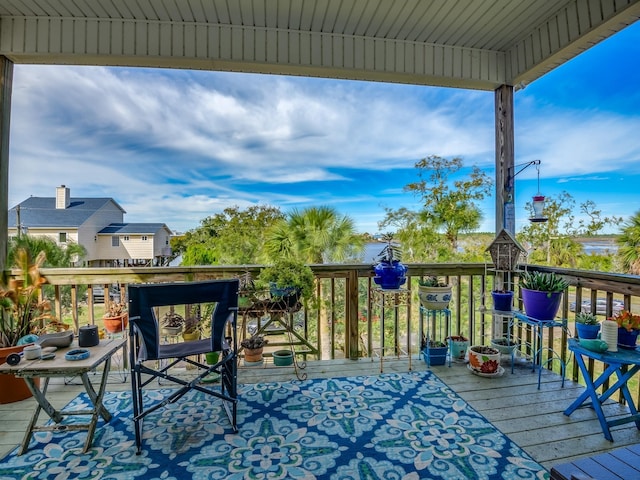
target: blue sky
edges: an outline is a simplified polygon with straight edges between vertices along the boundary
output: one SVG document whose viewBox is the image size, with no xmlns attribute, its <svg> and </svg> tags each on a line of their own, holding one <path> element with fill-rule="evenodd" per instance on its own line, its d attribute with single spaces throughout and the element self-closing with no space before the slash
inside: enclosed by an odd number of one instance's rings
<svg viewBox="0 0 640 480">
<path fill-rule="evenodd" d="M 359 231 L 376 233 L 386 207 L 418 209 L 415 197 L 402 191 L 405 185 L 416 180 L 415 161 L 430 155 L 461 156 L 467 165 L 476 165 L 494 177 L 494 92 L 296 77 L 178 70 L 15 65 L 11 124 L 9 202 L 11 207 L 30 196 L 54 196 L 56 185 L 68 185 L 72 197 L 112 197 L 127 211 L 125 222 L 163 222 L 176 232 L 198 227 L 200 220 L 234 204 L 243 208 L 256 204 L 278 205 L 284 212 L 313 205 L 328 205 L 353 218 Z M 548 196 L 568 191 L 578 204 L 591 198 L 604 215 L 631 216 L 640 207 L 640 21 L 515 93 L 516 165 L 540 158 L 540 192 Z M 528 216 L 524 206 L 537 191 L 536 168 L 530 167 L 516 177 L 516 229 L 520 231 Z M 481 230 L 494 231 L 494 197 L 481 204 L 485 214 Z"/>
</svg>

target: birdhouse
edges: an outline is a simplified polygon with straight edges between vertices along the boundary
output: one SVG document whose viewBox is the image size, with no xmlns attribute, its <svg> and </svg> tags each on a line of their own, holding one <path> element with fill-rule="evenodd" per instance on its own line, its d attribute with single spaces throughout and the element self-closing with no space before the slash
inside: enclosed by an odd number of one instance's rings
<svg viewBox="0 0 640 480">
<path fill-rule="evenodd" d="M 496 237 L 487 249 L 490 253 L 494 266 L 495 270 L 500 271 L 514 271 L 518 262 L 521 254 L 527 252 L 508 231 L 503 229 Z"/>
</svg>

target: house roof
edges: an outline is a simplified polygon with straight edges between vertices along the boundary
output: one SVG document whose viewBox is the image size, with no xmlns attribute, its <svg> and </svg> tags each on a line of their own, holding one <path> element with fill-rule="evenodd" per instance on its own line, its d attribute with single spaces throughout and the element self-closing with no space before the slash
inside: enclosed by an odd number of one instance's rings
<svg viewBox="0 0 640 480">
<path fill-rule="evenodd" d="M 169 228 L 163 223 L 113 223 L 98 232 L 98 234 L 148 234 L 153 235 L 163 228 L 171 232 Z"/>
<path fill-rule="evenodd" d="M 56 209 L 56 199 L 52 197 L 31 197 L 9 210 L 8 223 L 9 227 L 15 227 L 17 223 L 17 208 L 20 207 L 20 223 L 29 228 L 63 227 L 70 228 L 81 226 L 97 211 L 110 203 L 126 214 L 123 208 L 111 198 L 70 198 L 70 206 L 64 209 Z"/>
<path fill-rule="evenodd" d="M 0 53 L 16 63 L 138 66 L 252 72 L 367 80 L 494 90 L 501 85 L 520 85 L 529 83 L 640 18 L 640 0 L 455 0 L 272 0 L 134 0 L 3 0 L 0 5 Z"/>
</svg>

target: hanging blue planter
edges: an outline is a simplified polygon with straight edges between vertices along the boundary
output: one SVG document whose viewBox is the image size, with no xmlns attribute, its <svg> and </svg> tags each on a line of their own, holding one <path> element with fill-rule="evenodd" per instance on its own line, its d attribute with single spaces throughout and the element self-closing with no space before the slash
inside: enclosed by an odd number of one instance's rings
<svg viewBox="0 0 640 480">
<path fill-rule="evenodd" d="M 374 266 L 374 271 L 376 275 L 373 281 L 383 289 L 397 289 L 406 282 L 406 275 L 407 267 L 397 260 L 390 262 L 383 261 Z"/>
</svg>

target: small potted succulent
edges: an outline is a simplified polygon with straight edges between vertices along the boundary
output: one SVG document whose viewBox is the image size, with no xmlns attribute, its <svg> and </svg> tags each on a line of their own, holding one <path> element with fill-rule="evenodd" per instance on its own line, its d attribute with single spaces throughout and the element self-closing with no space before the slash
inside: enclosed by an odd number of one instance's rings
<svg viewBox="0 0 640 480">
<path fill-rule="evenodd" d="M 578 312 L 575 316 L 575 323 L 577 335 L 581 339 L 593 339 L 597 338 L 600 328 L 600 324 L 596 315 L 586 312 Z"/>
<path fill-rule="evenodd" d="M 448 352 L 449 352 L 449 348 L 445 342 L 423 339 L 421 343 L 423 357 L 427 366 L 438 366 L 445 365 Z"/>
<path fill-rule="evenodd" d="M 418 295 L 422 306 L 429 310 L 440 310 L 448 308 L 452 294 L 452 286 L 435 276 L 429 276 L 418 280 Z"/>
</svg>

